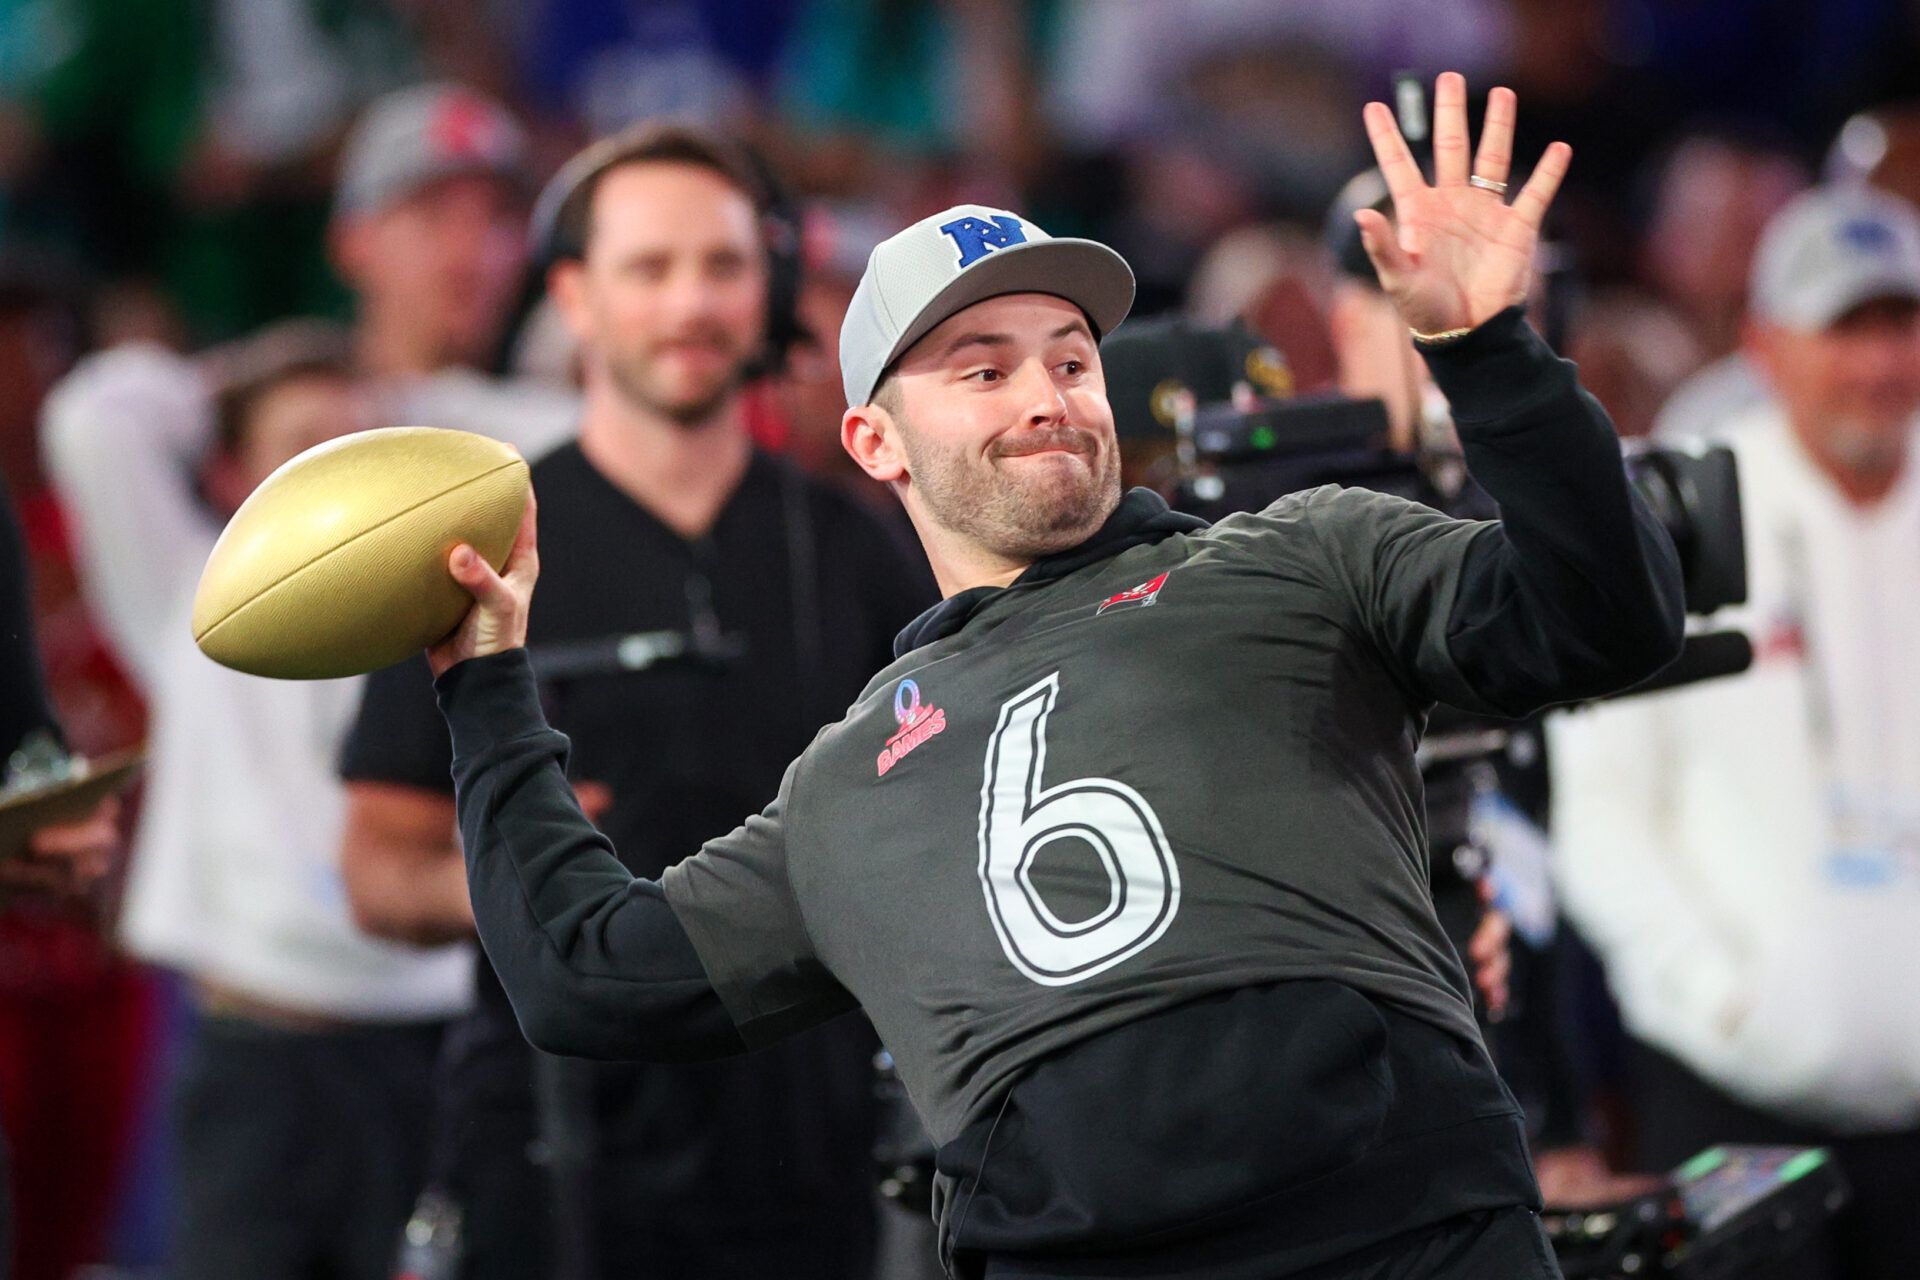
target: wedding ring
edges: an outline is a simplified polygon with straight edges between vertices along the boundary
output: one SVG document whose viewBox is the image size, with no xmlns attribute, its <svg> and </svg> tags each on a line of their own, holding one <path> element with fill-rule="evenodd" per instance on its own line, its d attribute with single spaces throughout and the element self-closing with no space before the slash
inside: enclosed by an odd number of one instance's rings
<svg viewBox="0 0 1920 1280">
<path fill-rule="evenodd" d="M 1508 183 L 1501 181 L 1496 181 L 1476 174 L 1470 176 L 1468 180 L 1470 186 L 1492 192 L 1498 195 L 1504 195 L 1508 189 Z"/>
</svg>

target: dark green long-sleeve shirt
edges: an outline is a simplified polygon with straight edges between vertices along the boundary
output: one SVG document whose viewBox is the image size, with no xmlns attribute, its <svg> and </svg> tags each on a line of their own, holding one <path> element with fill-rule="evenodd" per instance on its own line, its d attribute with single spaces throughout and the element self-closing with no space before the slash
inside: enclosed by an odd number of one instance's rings
<svg viewBox="0 0 1920 1280">
<path fill-rule="evenodd" d="M 1031 1071 L 1202 1001 L 1247 990 L 1330 984 L 1479 1052 L 1465 977 L 1432 915 L 1415 748 L 1433 701 L 1509 716 L 1634 684 L 1675 656 L 1683 630 L 1678 564 L 1668 539 L 1628 486 L 1607 417 L 1513 311 L 1427 358 L 1456 415 L 1471 471 L 1502 508 L 1501 522 L 1462 522 L 1378 493 L 1324 487 L 1205 528 L 1137 490 L 1085 546 L 1039 563 L 1008 588 L 969 590 L 935 608 L 903 636 L 908 650 L 794 764 L 770 809 L 668 871 L 661 885 L 632 880 L 574 815 L 559 765 L 565 741 L 542 727 L 524 663 L 510 654 L 463 665 L 442 680 L 480 932 L 531 1037 L 561 1052 L 650 1054 L 767 1041 L 859 1004 L 874 1021 L 935 1140 L 946 1145 L 992 1120 Z M 1276 1052 L 1329 1031 L 1302 1005 L 1303 1025 L 1273 1030 Z M 1254 1103 L 1231 1095 L 1218 1103 L 1229 1117 Z M 1282 1079 L 1258 1087 L 1300 1091 L 1314 1082 Z"/>
</svg>

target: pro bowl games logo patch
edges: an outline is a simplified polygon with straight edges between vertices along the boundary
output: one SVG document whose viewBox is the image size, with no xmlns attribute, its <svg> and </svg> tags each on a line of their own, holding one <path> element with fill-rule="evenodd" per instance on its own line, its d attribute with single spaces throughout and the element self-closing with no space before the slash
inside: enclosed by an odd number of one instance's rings
<svg viewBox="0 0 1920 1280">
<path fill-rule="evenodd" d="M 1096 616 L 1102 615 L 1111 610 L 1130 607 L 1143 607 L 1153 605 L 1170 575 L 1170 570 L 1136 587 L 1109 597 L 1097 607 Z"/>
<path fill-rule="evenodd" d="M 888 739 L 877 760 L 878 776 L 885 776 L 894 765 L 930 738 L 944 731 L 947 722 L 944 710 L 922 703 L 918 684 L 911 679 L 903 679 L 897 687 L 894 702 L 894 713 L 900 729 Z"/>
</svg>

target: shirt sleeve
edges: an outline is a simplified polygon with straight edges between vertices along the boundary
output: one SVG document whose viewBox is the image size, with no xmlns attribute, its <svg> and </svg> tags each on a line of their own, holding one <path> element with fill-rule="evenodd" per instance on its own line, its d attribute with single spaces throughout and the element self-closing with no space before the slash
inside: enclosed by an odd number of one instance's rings
<svg viewBox="0 0 1920 1280">
<path fill-rule="evenodd" d="M 341 750 L 340 774 L 347 781 L 390 783 L 450 794 L 453 790 L 452 751 L 447 725 L 436 704 L 433 678 L 423 655 L 371 674 L 365 683 L 358 712 Z"/>
<path fill-rule="evenodd" d="M 48 473 L 77 534 L 78 563 L 85 588 L 120 658 L 150 690 L 155 679 L 153 634 L 174 622 L 183 594 L 192 590 L 219 534 L 220 524 L 196 495 L 196 467 L 212 435 L 210 399 L 200 369 L 184 358 L 152 345 L 116 348 L 83 361 L 49 396 L 42 412 L 42 442 Z"/>
<path fill-rule="evenodd" d="M 817 954 L 788 879 L 786 835 L 798 760 L 789 770 L 772 805 L 727 836 L 708 842 L 695 856 L 667 869 L 663 881 L 667 896 L 744 1040 L 757 1048 L 857 1007 L 857 1001 L 838 983 Z"/>
<path fill-rule="evenodd" d="M 1345 593 L 1355 622 L 1415 696 L 1487 714 L 1518 717 L 1551 705 L 1615 693 L 1653 674 L 1677 656 L 1685 627 L 1679 560 L 1667 533 L 1627 480 L 1616 435 L 1602 407 L 1578 385 L 1572 364 L 1556 358 L 1515 307 L 1446 347 L 1423 353 L 1454 414 L 1469 470 L 1500 508 L 1499 521 L 1459 521 L 1407 500 L 1359 490 L 1320 489 L 1304 498 L 1310 526 Z"/>
<path fill-rule="evenodd" d="M 1752 992 L 1753 958 L 1743 953 L 1736 936 L 1716 921 L 1693 881 L 1699 875 L 1683 839 L 1675 758 L 1685 740 L 1686 694 L 1663 693 L 1558 715 L 1549 720 L 1553 807 L 1553 873 L 1561 907 L 1601 957 L 1625 1018 L 1635 1032 L 1662 1046 L 1684 1049 L 1697 1065 L 1726 1052 L 1728 1029 Z"/>
<path fill-rule="evenodd" d="M 743 1043 L 659 883 L 634 877 L 582 813 L 564 773 L 569 741 L 546 725 L 524 648 L 458 664 L 436 682 L 440 703 L 452 732 L 456 802 L 477 931 L 529 1043 L 547 1052 L 576 1057 L 670 1061 L 720 1056 L 742 1050 Z"/>
</svg>

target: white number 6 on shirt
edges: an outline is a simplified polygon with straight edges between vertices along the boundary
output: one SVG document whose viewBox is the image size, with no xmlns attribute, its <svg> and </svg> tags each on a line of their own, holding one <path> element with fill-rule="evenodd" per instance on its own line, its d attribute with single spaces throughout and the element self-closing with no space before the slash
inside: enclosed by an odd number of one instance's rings
<svg viewBox="0 0 1920 1280">
<path fill-rule="evenodd" d="M 990 918 L 1006 955 L 1023 974 L 1042 985 L 1061 986 L 1085 980 L 1137 954 L 1163 935 L 1178 910 L 1180 887 L 1177 867 L 1157 816 L 1142 796 L 1125 784 L 1106 778 L 1080 778 L 1044 788 L 1047 722 L 1060 691 L 1057 672 L 1004 703 L 986 755 L 979 834 L 979 873 Z M 1031 867 L 1045 846 L 1060 840 L 1081 840 L 1093 849 L 1108 876 L 1109 894 L 1105 907 L 1087 919 L 1066 924 L 1049 909 L 1030 879 Z"/>
</svg>

